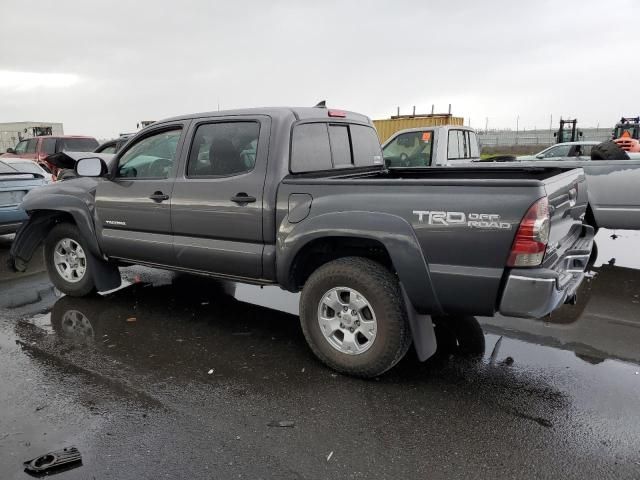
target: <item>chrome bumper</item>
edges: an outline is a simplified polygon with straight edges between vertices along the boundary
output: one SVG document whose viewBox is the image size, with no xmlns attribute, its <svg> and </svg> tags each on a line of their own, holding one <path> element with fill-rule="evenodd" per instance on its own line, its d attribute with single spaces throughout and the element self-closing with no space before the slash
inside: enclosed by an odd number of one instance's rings
<svg viewBox="0 0 640 480">
<path fill-rule="evenodd" d="M 592 227 L 584 226 L 583 234 L 576 243 L 573 248 L 569 249 L 553 268 L 527 269 L 513 269 L 508 276 L 499 308 L 500 313 L 507 316 L 530 318 L 542 318 L 565 303 L 574 299 L 577 290 L 584 278 L 593 243 L 594 231 Z"/>
</svg>

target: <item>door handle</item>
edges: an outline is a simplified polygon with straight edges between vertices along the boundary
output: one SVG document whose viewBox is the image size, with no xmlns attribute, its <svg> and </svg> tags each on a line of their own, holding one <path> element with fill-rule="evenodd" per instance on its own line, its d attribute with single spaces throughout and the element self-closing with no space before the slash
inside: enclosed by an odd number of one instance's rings
<svg viewBox="0 0 640 480">
<path fill-rule="evenodd" d="M 169 195 L 164 194 L 160 191 L 157 191 L 148 197 L 151 199 L 157 202 L 161 202 L 169 199 Z"/>
<path fill-rule="evenodd" d="M 241 192 L 232 197 L 231 196 L 231 201 L 240 204 L 252 203 L 256 201 L 256 197 L 250 196 L 243 192 Z"/>
</svg>

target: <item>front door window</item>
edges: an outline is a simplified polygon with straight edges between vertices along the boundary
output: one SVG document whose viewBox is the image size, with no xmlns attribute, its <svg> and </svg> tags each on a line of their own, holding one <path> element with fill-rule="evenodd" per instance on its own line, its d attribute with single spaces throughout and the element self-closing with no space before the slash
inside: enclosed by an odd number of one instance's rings
<svg viewBox="0 0 640 480">
<path fill-rule="evenodd" d="M 135 144 L 124 153 L 120 158 L 118 162 L 117 177 L 144 179 L 163 179 L 168 177 L 173 168 L 176 158 L 177 145 L 181 134 L 181 129 L 175 129 L 154 134 L 144 138 Z"/>
</svg>

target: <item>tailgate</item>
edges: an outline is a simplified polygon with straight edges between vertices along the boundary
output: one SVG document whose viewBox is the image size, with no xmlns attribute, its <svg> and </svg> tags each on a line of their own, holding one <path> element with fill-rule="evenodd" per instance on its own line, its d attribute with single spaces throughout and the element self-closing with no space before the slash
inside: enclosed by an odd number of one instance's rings
<svg viewBox="0 0 640 480">
<path fill-rule="evenodd" d="M 566 250 L 572 246 L 577 238 L 581 235 L 583 221 L 588 201 L 586 179 L 582 168 L 576 168 L 554 176 L 544 181 L 549 204 L 550 228 L 549 240 L 543 266 L 547 266 L 555 263 L 556 259 L 563 256 Z"/>
</svg>

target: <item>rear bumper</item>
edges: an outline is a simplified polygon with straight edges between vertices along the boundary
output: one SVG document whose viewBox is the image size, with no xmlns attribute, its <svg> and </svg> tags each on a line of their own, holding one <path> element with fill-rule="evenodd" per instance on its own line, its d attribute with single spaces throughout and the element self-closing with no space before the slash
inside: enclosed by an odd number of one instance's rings
<svg viewBox="0 0 640 480">
<path fill-rule="evenodd" d="M 576 292 L 584 277 L 593 245 L 594 228 L 584 225 L 582 235 L 570 249 L 558 260 L 553 268 L 527 269 L 515 269 L 511 270 L 506 282 L 499 310 L 501 314 L 514 317 L 535 318 L 544 317 L 565 303 L 574 299 Z"/>
</svg>

